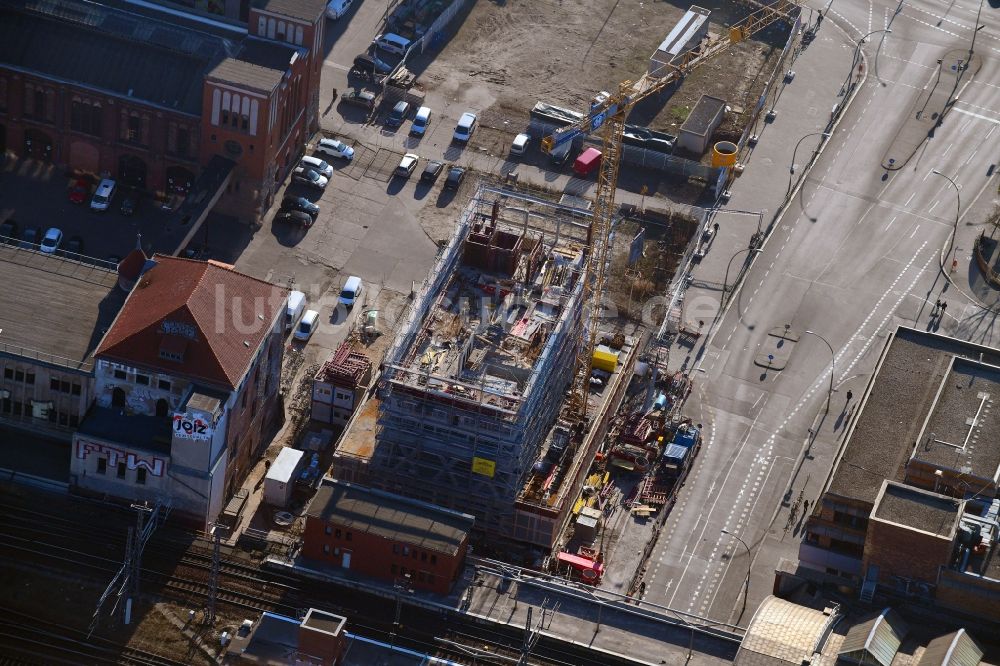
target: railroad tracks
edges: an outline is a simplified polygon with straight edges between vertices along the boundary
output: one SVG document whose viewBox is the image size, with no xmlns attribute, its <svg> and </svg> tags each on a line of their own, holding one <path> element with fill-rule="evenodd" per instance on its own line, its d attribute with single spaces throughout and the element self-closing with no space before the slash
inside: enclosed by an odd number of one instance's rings
<svg viewBox="0 0 1000 666">
<path fill-rule="evenodd" d="M 186 662 L 178 661 L 140 649 L 124 646 L 100 637 L 87 637 L 83 631 L 6 609 L 0 618 L 0 650 L 5 658 L 15 664 L 55 666 L 61 664 L 97 666 L 122 664 L 140 666 L 183 666 Z"/>
</svg>

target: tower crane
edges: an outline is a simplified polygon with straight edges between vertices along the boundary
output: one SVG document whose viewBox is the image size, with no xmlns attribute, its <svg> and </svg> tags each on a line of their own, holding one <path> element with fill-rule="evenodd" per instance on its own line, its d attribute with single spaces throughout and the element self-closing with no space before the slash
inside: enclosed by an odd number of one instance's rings
<svg viewBox="0 0 1000 666">
<path fill-rule="evenodd" d="M 609 238 L 614 210 L 626 115 L 637 103 L 682 79 L 697 67 L 735 44 L 746 40 L 778 20 L 790 21 L 799 7 L 795 0 L 776 0 L 765 5 L 761 0 L 748 0 L 759 8 L 729 28 L 727 34 L 709 39 L 673 59 L 663 70 L 642 75 L 637 81 L 623 81 L 614 92 L 598 94 L 592 101 L 589 112 L 580 120 L 541 139 L 542 150 L 549 153 L 579 136 L 600 131 L 603 146 L 602 157 L 598 173 L 587 260 L 584 272 L 583 300 L 590 303 L 589 322 L 578 347 L 576 362 L 579 402 L 576 410 L 581 419 L 586 419 L 589 389 L 601 310 L 600 299 L 604 291 L 610 242 Z"/>
</svg>

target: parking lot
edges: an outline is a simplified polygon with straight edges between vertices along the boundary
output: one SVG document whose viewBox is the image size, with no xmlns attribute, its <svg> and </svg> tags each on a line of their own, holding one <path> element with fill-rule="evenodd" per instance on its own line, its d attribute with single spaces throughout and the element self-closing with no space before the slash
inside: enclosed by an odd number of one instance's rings
<svg viewBox="0 0 1000 666">
<path fill-rule="evenodd" d="M 140 197 L 133 215 L 122 215 L 119 207 L 126 193 L 119 188 L 107 212 L 95 212 L 90 209 L 90 195 L 86 196 L 82 204 L 71 203 L 69 197 L 70 187 L 76 182 L 65 171 L 39 161 L 14 159 L 7 157 L 0 170 L 0 221 L 15 220 L 17 238 L 22 239 L 27 228 L 38 228 L 40 237 L 51 226 L 63 231 L 63 244 L 60 251 L 67 252 L 69 240 L 75 237 L 82 241 L 81 260 L 114 263 L 135 248 L 140 236 L 142 247 L 149 255 L 156 253 L 173 254 L 186 235 L 187 228 L 169 224 L 170 216 L 157 201 Z M 191 246 L 197 246 L 200 256 L 230 261 L 237 256 L 249 238 L 247 227 L 225 217 L 215 216 L 206 220 Z M 201 249 L 207 246 L 207 253 Z"/>
</svg>

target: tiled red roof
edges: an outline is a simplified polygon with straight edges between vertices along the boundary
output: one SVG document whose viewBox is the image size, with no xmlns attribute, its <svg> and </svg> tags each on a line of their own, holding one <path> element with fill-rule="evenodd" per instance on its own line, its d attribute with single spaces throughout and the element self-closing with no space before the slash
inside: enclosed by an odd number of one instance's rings
<svg viewBox="0 0 1000 666">
<path fill-rule="evenodd" d="M 136 284 L 119 314 L 95 353 L 96 358 L 160 369 L 167 373 L 235 388 L 247 370 L 287 299 L 287 290 L 226 268 L 215 262 L 206 262 L 156 255 L 157 265 L 146 272 Z M 161 346 L 173 350 L 183 347 L 183 362 L 160 358 Z"/>
</svg>

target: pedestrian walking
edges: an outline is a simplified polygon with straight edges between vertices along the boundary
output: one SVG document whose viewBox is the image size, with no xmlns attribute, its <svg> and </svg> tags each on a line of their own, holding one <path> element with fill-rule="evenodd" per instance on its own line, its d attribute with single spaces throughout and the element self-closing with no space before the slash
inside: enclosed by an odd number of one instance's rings
<svg viewBox="0 0 1000 666">
<path fill-rule="evenodd" d="M 853 396 L 853 394 L 851 390 L 847 391 L 846 398 L 849 403 L 852 400 Z"/>
<path fill-rule="evenodd" d="M 942 318 L 944 314 L 947 306 L 947 302 L 946 301 L 942 301 L 940 311 Z"/>
</svg>

